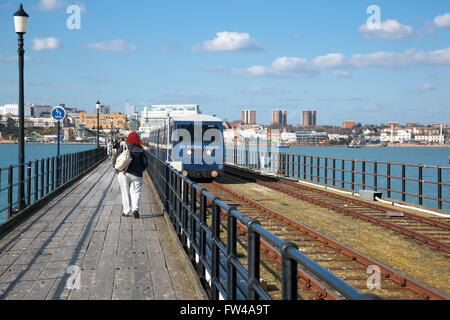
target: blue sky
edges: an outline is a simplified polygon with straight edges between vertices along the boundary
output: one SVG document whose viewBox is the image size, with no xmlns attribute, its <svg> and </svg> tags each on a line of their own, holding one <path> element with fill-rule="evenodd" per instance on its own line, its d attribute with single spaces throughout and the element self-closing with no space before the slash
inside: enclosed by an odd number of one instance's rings
<svg viewBox="0 0 450 320">
<path fill-rule="evenodd" d="M 23 0 L 24 7 L 30 16 L 28 32 L 25 36 L 26 64 L 26 103 L 64 104 L 93 112 L 97 99 L 112 106 L 112 111 L 123 111 L 126 100 L 133 103 L 141 110 L 145 105 L 169 103 L 199 104 L 204 113 L 217 115 L 228 120 L 240 119 L 240 111 L 245 108 L 257 109 L 257 122 L 270 123 L 272 108 L 288 109 L 289 123 L 300 124 L 300 109 L 318 110 L 318 124 L 341 125 L 343 120 L 353 120 L 367 124 L 385 123 L 389 121 L 431 123 L 450 122 L 450 4 L 449 0 L 413 1 L 394 0 L 382 1 L 347 0 L 343 1 L 202 1 L 140 1 L 72 0 Z M 0 0 L 0 105 L 17 102 L 17 36 L 14 32 L 12 16 L 18 7 L 19 1 Z M 81 29 L 68 30 L 66 22 L 70 15 L 65 10 L 71 5 L 78 5 L 81 10 Z M 376 30 L 369 29 L 367 8 L 371 5 L 378 5 L 381 19 Z"/>
</svg>

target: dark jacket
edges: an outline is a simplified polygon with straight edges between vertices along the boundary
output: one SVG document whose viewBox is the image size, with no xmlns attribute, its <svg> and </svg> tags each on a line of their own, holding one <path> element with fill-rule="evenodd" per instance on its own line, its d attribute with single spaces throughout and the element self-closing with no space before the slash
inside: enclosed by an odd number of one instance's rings
<svg viewBox="0 0 450 320">
<path fill-rule="evenodd" d="M 138 177 L 143 177 L 143 172 L 148 166 L 148 160 L 145 151 L 142 147 L 131 144 L 127 144 L 129 150 L 132 158 L 132 162 L 130 164 L 128 168 L 125 172 L 134 175 Z M 116 154 L 114 160 L 113 165 L 115 165 L 117 158 L 123 151 L 123 147 L 120 147 Z"/>
</svg>

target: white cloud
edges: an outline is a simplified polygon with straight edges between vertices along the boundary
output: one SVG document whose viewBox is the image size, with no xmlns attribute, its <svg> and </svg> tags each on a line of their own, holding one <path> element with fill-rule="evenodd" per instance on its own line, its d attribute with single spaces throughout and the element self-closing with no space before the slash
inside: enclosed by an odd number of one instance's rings
<svg viewBox="0 0 450 320">
<path fill-rule="evenodd" d="M 248 33 L 243 33 L 223 31 L 216 33 L 216 37 L 212 40 L 207 40 L 201 45 L 197 45 L 193 47 L 193 51 L 219 52 L 224 51 L 258 51 L 262 50 L 261 46 L 252 39 Z"/>
<path fill-rule="evenodd" d="M 435 26 L 440 27 L 450 27 L 450 12 L 442 15 L 437 15 L 439 16 L 435 17 L 433 21 Z"/>
<path fill-rule="evenodd" d="M 133 52 L 136 50 L 136 46 L 132 44 L 128 44 L 122 39 L 117 39 L 115 40 L 98 42 L 96 43 L 88 43 L 83 47 L 87 48 L 101 51 L 122 52 Z"/>
<path fill-rule="evenodd" d="M 310 61 L 306 59 L 297 57 L 284 57 L 275 59 L 273 63 L 269 66 L 263 66 L 257 65 L 247 68 L 235 68 L 231 70 L 231 74 L 239 76 L 258 77 L 308 78 L 318 76 L 322 70 L 332 70 L 334 77 L 351 77 L 350 71 L 355 69 L 370 68 L 382 68 L 395 69 L 406 68 L 419 65 L 424 66 L 450 66 L 450 46 L 449 48 L 432 51 L 427 51 L 416 49 L 409 49 L 399 53 L 386 52 L 382 51 L 368 54 L 356 54 L 346 57 L 342 54 L 338 53 L 334 53 L 314 58 Z"/>
<path fill-rule="evenodd" d="M 363 38 L 368 39 L 376 38 L 381 39 L 403 39 L 411 37 L 415 35 L 413 28 L 409 26 L 400 24 L 397 20 L 386 20 L 379 25 L 379 28 L 374 29 L 370 29 L 365 25 L 360 25 L 359 32 L 363 33 Z"/>
<path fill-rule="evenodd" d="M 432 91 L 437 89 L 436 88 L 433 84 L 429 82 L 426 82 L 422 84 L 417 88 L 408 91 L 411 93 L 420 94 L 424 93 L 428 91 Z"/>
<path fill-rule="evenodd" d="M 350 72 L 346 71 L 339 70 L 335 70 L 334 72 L 333 70 L 333 76 L 339 78 L 350 78 L 352 74 Z"/>
<path fill-rule="evenodd" d="M 46 11 L 50 11 L 55 10 L 61 7 L 65 4 L 62 0 L 40 0 L 39 7 L 40 10 Z"/>
<path fill-rule="evenodd" d="M 250 87 L 243 90 L 242 89 L 242 93 L 254 95 L 257 94 L 271 94 L 286 93 L 290 93 L 290 91 L 283 89 L 279 87 L 263 87 L 253 86 L 255 87 Z"/>
<path fill-rule="evenodd" d="M 37 51 L 46 50 L 55 50 L 59 48 L 60 48 L 60 40 L 56 38 L 52 37 L 47 37 L 49 38 L 34 38 L 33 41 L 33 50 Z"/>
</svg>

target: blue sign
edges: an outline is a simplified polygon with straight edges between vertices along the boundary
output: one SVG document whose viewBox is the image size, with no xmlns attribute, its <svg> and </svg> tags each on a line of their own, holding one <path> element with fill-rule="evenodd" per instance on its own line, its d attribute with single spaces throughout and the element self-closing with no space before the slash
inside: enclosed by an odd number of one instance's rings
<svg viewBox="0 0 450 320">
<path fill-rule="evenodd" d="M 63 108 L 59 106 L 52 109 L 51 115 L 54 120 L 59 121 L 64 120 L 66 116 L 66 110 Z"/>
</svg>

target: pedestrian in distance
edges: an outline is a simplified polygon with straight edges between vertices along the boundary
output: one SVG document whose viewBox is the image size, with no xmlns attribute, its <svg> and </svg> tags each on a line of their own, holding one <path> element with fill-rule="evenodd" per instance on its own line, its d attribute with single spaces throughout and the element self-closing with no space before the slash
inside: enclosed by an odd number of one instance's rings
<svg viewBox="0 0 450 320">
<path fill-rule="evenodd" d="M 110 159 L 112 156 L 113 145 L 111 140 L 109 140 L 107 144 L 107 154 Z"/>
<path fill-rule="evenodd" d="M 142 190 L 143 173 L 148 166 L 148 160 L 145 151 L 141 145 L 141 140 L 139 136 L 136 132 L 130 133 L 126 142 L 118 150 L 113 162 L 116 167 L 116 162 L 120 155 L 126 150 L 128 150 L 131 156 L 131 162 L 126 169 L 118 172 L 118 180 L 120 187 L 122 199 L 123 209 L 122 215 L 127 217 L 132 215 L 136 218 L 140 218 L 139 209 Z"/>
</svg>

